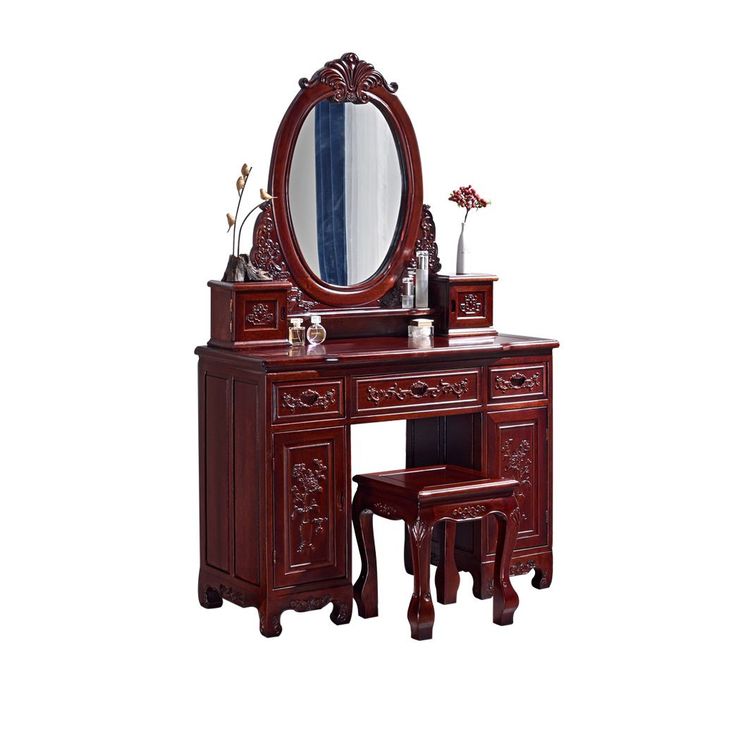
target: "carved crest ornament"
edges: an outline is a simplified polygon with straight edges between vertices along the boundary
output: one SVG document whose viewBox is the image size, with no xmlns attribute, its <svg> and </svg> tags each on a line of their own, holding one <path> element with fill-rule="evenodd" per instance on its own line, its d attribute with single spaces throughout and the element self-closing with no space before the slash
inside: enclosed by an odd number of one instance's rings
<svg viewBox="0 0 736 736">
<path fill-rule="evenodd" d="M 387 83 L 382 74 L 378 72 L 372 64 L 359 59 L 355 53 L 346 53 L 339 59 L 329 61 L 308 80 L 303 77 L 299 82 L 300 87 L 304 89 L 319 83 L 326 84 L 332 88 L 333 93 L 330 99 L 335 102 L 347 102 L 359 104 L 363 104 L 369 101 L 367 93 L 370 89 L 379 86 L 394 94 L 399 86 L 395 83 Z"/>
</svg>

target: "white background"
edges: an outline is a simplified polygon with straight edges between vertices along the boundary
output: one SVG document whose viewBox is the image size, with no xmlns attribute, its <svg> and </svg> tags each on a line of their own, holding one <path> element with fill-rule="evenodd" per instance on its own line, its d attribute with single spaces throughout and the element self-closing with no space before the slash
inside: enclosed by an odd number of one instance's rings
<svg viewBox="0 0 736 736">
<path fill-rule="evenodd" d="M 348 3 L 5 3 L 0 14 L 0 235 L 2 347 L 2 690 L 4 731 L 14 734 L 450 732 L 605 734 L 636 733 L 733 733 L 733 520 L 733 249 L 736 244 L 736 48 L 733 4 L 725 2 Z M 547 592 L 515 577 L 522 601 L 512 628 L 490 625 L 490 603 L 473 600 L 465 574 L 457 606 L 438 607 L 433 642 L 412 642 L 405 616 L 411 585 L 401 566 L 401 525 L 377 522 L 381 617 L 336 628 L 323 612 L 284 615 L 280 639 L 261 638 L 255 609 L 202 610 L 195 599 L 198 556 L 195 346 L 209 338 L 207 279 L 221 276 L 229 249 L 224 213 L 235 206 L 235 179 L 243 160 L 253 165 L 249 198 L 266 182 L 273 134 L 302 77 L 350 49 L 400 83 L 399 94 L 414 122 L 422 153 L 425 200 L 433 206 L 443 262 L 451 268 L 461 212 L 446 200 L 451 188 L 472 182 L 494 205 L 470 217 L 477 269 L 498 273 L 496 323 L 502 331 L 559 338 L 555 359 L 555 580 Z M 380 424 L 355 430 L 354 472 L 403 465 L 402 426 Z"/>
</svg>

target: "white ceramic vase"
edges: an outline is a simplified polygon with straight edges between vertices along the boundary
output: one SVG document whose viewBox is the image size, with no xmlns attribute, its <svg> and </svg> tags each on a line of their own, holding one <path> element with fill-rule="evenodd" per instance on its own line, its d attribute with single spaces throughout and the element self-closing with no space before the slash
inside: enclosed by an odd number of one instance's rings
<svg viewBox="0 0 736 736">
<path fill-rule="evenodd" d="M 456 274 L 463 274 L 467 273 L 466 268 L 467 267 L 466 260 L 467 251 L 466 248 L 464 235 L 465 225 L 464 221 L 461 225 L 461 232 L 458 240 L 456 266 Z"/>
</svg>

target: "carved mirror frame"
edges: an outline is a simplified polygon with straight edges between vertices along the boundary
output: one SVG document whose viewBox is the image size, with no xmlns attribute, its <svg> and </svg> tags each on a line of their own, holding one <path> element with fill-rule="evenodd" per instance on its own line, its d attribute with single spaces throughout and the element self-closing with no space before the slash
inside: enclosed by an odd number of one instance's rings
<svg viewBox="0 0 736 736">
<path fill-rule="evenodd" d="M 292 285 L 287 308 L 290 314 L 372 308 L 390 309 L 399 306 L 400 279 L 407 267 L 416 266 L 415 251 L 422 248 L 430 252 L 430 271 L 439 271 L 434 225 L 428 206 L 422 204 L 423 191 L 420 155 L 412 123 L 396 94 L 397 84 L 388 82 L 373 66 L 353 53 L 346 53 L 341 58 L 328 62 L 308 79 L 301 78 L 299 91 L 284 115 L 274 141 L 269 178 L 269 191 L 275 198 L 264 204 L 255 225 L 251 260 L 255 266 L 266 271 L 276 280 L 289 280 Z M 289 179 L 296 141 L 308 113 L 323 99 L 342 104 L 374 104 L 385 117 L 396 142 L 403 180 L 397 232 L 382 265 L 374 275 L 357 285 L 343 286 L 332 285 L 318 278 L 308 266 L 298 244 L 289 208 Z"/>
</svg>

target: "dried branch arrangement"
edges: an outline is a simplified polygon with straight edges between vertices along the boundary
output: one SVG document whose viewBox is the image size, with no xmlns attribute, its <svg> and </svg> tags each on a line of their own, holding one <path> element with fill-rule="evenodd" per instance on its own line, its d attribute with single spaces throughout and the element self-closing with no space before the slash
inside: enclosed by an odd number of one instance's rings
<svg viewBox="0 0 736 736">
<path fill-rule="evenodd" d="M 260 189 L 260 202 L 247 212 L 238 225 L 239 213 L 246 185 L 252 169 L 248 164 L 243 164 L 240 175 L 236 181 L 236 188 L 238 195 L 238 200 L 234 217 L 229 211 L 226 215 L 228 226 L 228 234 L 232 229 L 232 250 L 225 273 L 222 280 L 231 282 L 240 281 L 257 281 L 272 280 L 271 276 L 266 272 L 252 265 L 247 255 L 240 253 L 240 244 L 243 227 L 250 216 L 267 201 L 274 199 L 265 189 Z"/>
</svg>

